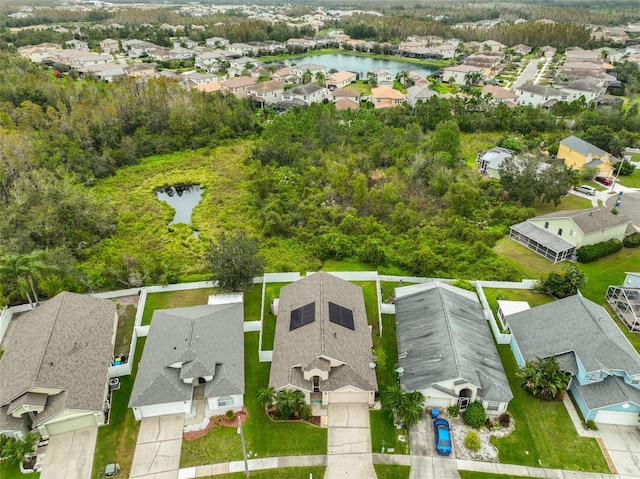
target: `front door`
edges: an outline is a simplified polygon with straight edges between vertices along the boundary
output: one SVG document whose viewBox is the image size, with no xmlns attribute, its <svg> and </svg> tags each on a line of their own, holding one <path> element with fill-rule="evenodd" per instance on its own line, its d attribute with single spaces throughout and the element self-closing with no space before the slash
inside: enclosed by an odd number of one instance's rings
<svg viewBox="0 0 640 479">
<path fill-rule="evenodd" d="M 470 401 L 470 398 L 466 397 L 459 397 L 458 403 L 459 411 L 461 412 L 465 411 Z"/>
</svg>

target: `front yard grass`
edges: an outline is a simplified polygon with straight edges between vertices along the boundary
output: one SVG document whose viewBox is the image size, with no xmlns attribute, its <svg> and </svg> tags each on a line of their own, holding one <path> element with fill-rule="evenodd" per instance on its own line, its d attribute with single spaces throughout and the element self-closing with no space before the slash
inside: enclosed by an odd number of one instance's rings
<svg viewBox="0 0 640 479">
<path fill-rule="evenodd" d="M 569 210 L 586 209 L 592 207 L 592 203 L 589 199 L 583 198 L 573 194 L 567 194 L 561 198 L 561 201 L 557 207 L 551 202 L 544 203 L 538 198 L 534 204 L 534 207 L 538 215 L 542 215 L 564 210 Z"/>
<path fill-rule="evenodd" d="M 372 451 L 376 453 L 381 453 L 384 447 L 385 453 L 400 454 L 409 454 L 407 442 L 402 442 L 398 440 L 398 435 L 403 435 L 408 436 L 404 429 L 397 429 L 394 425 L 389 413 L 386 411 L 378 411 L 370 410 L 370 423 L 371 431 Z M 389 452 L 389 448 L 393 448 L 393 452 Z"/>
<path fill-rule="evenodd" d="M 206 305 L 208 300 L 208 296 L 217 292 L 218 288 L 203 288 L 201 289 L 195 289 L 180 291 L 170 291 L 154 293 L 150 293 L 147 295 L 142 318 L 141 325 L 150 325 L 153 313 L 157 309 L 167 309 L 179 307 L 185 307 L 199 305 Z"/>
<path fill-rule="evenodd" d="M 138 364 L 142 354 L 146 338 L 142 337 L 137 340 L 135 355 L 133 362 L 132 374 L 120 378 L 120 389 L 113 392 L 111 414 L 108 425 L 102 426 L 98 430 L 92 473 L 94 479 L 104 472 L 106 465 L 112 463 L 119 463 L 124 478 L 129 476 L 136 445 L 140 423 L 135 420 L 132 410 L 127 407 L 135 379 Z"/>
<path fill-rule="evenodd" d="M 374 468 L 378 479 L 408 479 L 410 474 L 410 466 L 392 465 L 374 464 Z"/>
<path fill-rule="evenodd" d="M 514 397 L 509 404 L 508 410 L 515 421 L 515 430 L 510 436 L 491 440 L 498 449 L 500 462 L 527 466 L 609 473 L 611 472 L 596 440 L 592 438 L 583 438 L 578 436 L 562 401 L 545 401 L 534 398 L 521 388 L 516 373 L 518 368 L 508 345 L 497 345 Z"/>
<path fill-rule="evenodd" d="M 626 176 L 619 176 L 618 182 L 622 185 L 626 187 L 633 188 L 640 188 L 640 169 L 636 168 L 632 175 Z M 636 161 L 640 161 L 640 158 L 633 160 Z M 634 154 L 632 155 L 640 156 L 639 154 Z"/>
<path fill-rule="evenodd" d="M 26 475 L 21 472 L 18 464 L 11 464 L 6 460 L 0 462 L 0 478 L 5 479 L 39 479 L 40 475 L 40 472 L 37 472 Z"/>
<path fill-rule="evenodd" d="M 458 470 L 461 479 L 523 479 L 527 476 L 517 476 L 501 474 L 495 474 L 471 471 Z"/>
</svg>

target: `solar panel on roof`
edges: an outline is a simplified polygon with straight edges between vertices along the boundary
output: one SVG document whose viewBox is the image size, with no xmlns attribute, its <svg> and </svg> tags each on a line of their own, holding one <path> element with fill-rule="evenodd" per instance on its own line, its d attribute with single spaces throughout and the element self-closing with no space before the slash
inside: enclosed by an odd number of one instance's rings
<svg viewBox="0 0 640 479">
<path fill-rule="evenodd" d="M 314 303 L 310 303 L 301 307 L 291 311 L 290 322 L 290 331 L 297 329 L 307 324 L 311 323 L 315 321 L 315 301 Z"/>
<path fill-rule="evenodd" d="M 329 301 L 329 321 L 342 326 L 353 331 L 355 328 L 352 310 L 343 307 L 333 303 Z"/>
</svg>

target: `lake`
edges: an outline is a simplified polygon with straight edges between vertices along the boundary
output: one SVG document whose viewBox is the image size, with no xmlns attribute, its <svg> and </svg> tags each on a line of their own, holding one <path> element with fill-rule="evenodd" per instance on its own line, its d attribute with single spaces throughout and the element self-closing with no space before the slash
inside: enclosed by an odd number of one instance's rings
<svg viewBox="0 0 640 479">
<path fill-rule="evenodd" d="M 193 209 L 200 202 L 202 194 L 202 189 L 197 185 L 175 185 L 154 190 L 154 194 L 158 199 L 167 203 L 176 211 L 173 220 L 168 224 L 175 224 L 180 223 L 191 224 L 191 218 Z"/>
<path fill-rule="evenodd" d="M 289 66 L 294 64 L 299 65 L 307 63 L 311 63 L 325 66 L 327 72 L 332 69 L 341 70 L 345 70 L 359 73 L 361 79 L 366 79 L 366 73 L 377 68 L 384 68 L 390 71 L 394 76 L 401 71 L 413 71 L 425 77 L 429 76 L 439 69 L 434 66 L 405 62 L 388 59 L 382 59 L 342 54 L 326 54 L 324 55 L 313 55 L 282 60 L 282 63 Z"/>
</svg>

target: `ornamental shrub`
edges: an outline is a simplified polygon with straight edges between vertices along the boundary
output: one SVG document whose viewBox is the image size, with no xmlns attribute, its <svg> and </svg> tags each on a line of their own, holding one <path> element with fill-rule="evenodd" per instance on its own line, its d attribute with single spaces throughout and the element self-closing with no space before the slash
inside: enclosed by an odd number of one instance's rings
<svg viewBox="0 0 640 479">
<path fill-rule="evenodd" d="M 498 420 L 501 426 L 507 428 L 505 427 L 509 427 L 511 420 L 511 418 L 508 412 L 504 412 L 499 416 Z"/>
<path fill-rule="evenodd" d="M 465 423 L 469 426 L 475 429 L 479 429 L 485 424 L 486 420 L 486 412 L 481 402 L 477 401 L 469 404 L 463 414 L 463 418 Z"/>
<path fill-rule="evenodd" d="M 629 235 L 624 238 L 623 243 L 624 247 L 630 248 L 634 248 L 640 246 L 640 232 L 636 232 L 630 235 Z"/>
<path fill-rule="evenodd" d="M 465 437 L 464 442 L 465 446 L 471 451 L 476 452 L 480 450 L 481 445 L 479 437 L 477 433 L 473 431 L 469 431 Z"/>
<path fill-rule="evenodd" d="M 447 412 L 450 417 L 454 417 L 454 418 L 459 416 L 459 407 L 456 403 L 455 405 L 452 405 L 447 408 Z"/>
<path fill-rule="evenodd" d="M 225 413 L 226 419 L 229 421 L 233 421 L 235 418 L 235 412 L 232 410 L 227 410 Z"/>
<path fill-rule="evenodd" d="M 616 239 L 612 239 L 607 241 L 591 245 L 581 246 L 576 252 L 579 261 L 583 263 L 588 263 L 621 250 L 623 246 L 622 242 Z"/>
</svg>

